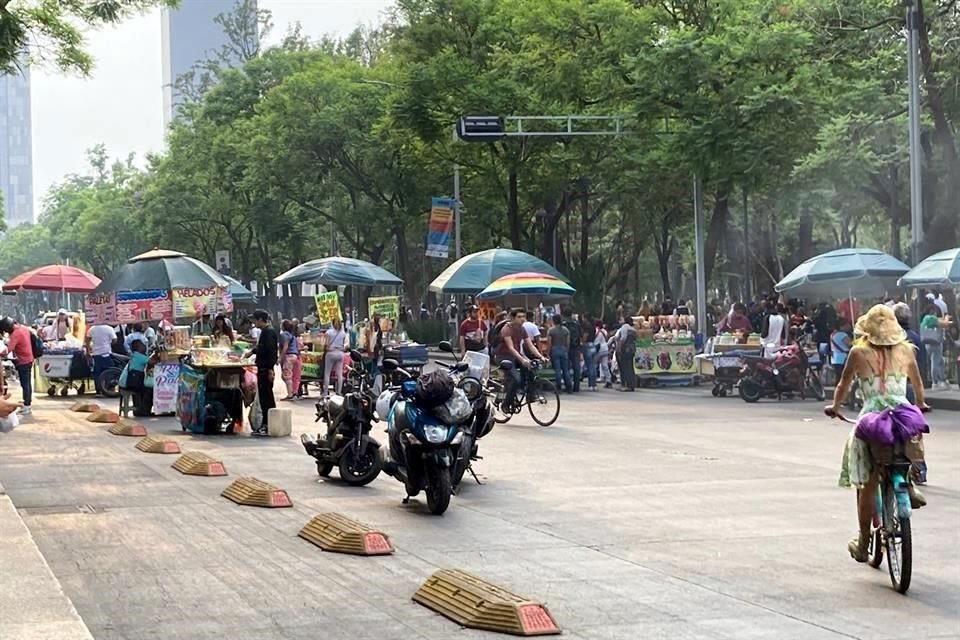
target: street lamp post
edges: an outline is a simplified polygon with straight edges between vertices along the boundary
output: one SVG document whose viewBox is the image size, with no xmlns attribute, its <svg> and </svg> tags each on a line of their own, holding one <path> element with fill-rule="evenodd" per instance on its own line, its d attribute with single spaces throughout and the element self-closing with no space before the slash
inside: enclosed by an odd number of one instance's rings
<svg viewBox="0 0 960 640">
<path fill-rule="evenodd" d="M 910 162 L 911 242 L 911 256 L 914 266 L 920 262 L 920 246 L 923 241 L 923 216 L 920 129 L 920 99 L 919 76 L 920 67 L 919 52 L 919 36 L 920 20 L 918 0 L 906 0 L 906 36 L 908 79 L 909 148 Z"/>
</svg>

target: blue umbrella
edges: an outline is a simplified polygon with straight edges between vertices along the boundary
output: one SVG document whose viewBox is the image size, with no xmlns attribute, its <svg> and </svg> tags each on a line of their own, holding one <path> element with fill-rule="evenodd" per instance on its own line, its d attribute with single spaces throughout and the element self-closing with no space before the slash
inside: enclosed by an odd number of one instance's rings
<svg viewBox="0 0 960 640">
<path fill-rule="evenodd" d="M 235 302 L 251 302 L 255 303 L 257 299 L 256 295 L 239 281 L 229 276 L 223 275 L 229 284 L 228 289 L 232 299 Z"/>
<path fill-rule="evenodd" d="M 381 267 L 365 261 L 352 258 L 335 256 L 310 261 L 293 268 L 273 279 L 274 284 L 287 284 L 304 283 L 321 284 L 327 286 L 337 286 L 360 285 L 365 286 L 382 285 L 401 286 L 404 282 L 399 278 Z"/>
<path fill-rule="evenodd" d="M 960 286 L 960 247 L 939 252 L 930 256 L 922 261 L 899 280 L 899 286 L 904 287 L 953 287 Z"/>
<path fill-rule="evenodd" d="M 897 280 L 909 271 L 909 267 L 901 261 L 885 253 L 872 249 L 845 248 L 836 250 L 808 259 L 792 271 L 775 286 L 775 291 L 797 296 L 829 298 L 850 297 L 880 297 L 897 287 Z"/>
<path fill-rule="evenodd" d="M 545 261 L 524 252 L 510 249 L 496 248 L 468 255 L 456 261 L 441 273 L 430 285 L 430 291 L 451 294 L 478 294 L 496 280 L 504 276 L 525 272 L 534 272 L 549 275 L 567 281 L 565 277 Z"/>
</svg>

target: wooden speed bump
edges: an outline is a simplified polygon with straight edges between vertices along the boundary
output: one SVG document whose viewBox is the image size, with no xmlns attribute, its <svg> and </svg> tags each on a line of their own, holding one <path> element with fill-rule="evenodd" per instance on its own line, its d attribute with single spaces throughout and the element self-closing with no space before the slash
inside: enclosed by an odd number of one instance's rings
<svg viewBox="0 0 960 640">
<path fill-rule="evenodd" d="M 228 475 L 222 462 L 200 452 L 188 452 L 179 457 L 172 466 L 175 469 L 184 474 L 202 476 L 224 476 Z"/>
<path fill-rule="evenodd" d="M 142 425 L 131 420 L 125 419 L 120 419 L 108 429 L 108 432 L 114 435 L 125 436 L 143 437 L 147 436 L 146 428 Z"/>
<path fill-rule="evenodd" d="M 313 517 L 297 535 L 327 551 L 369 556 L 374 555 L 386 555 L 394 553 L 394 548 L 385 534 L 366 525 L 337 513 L 324 513 Z"/>
<path fill-rule="evenodd" d="M 164 454 L 179 454 L 181 451 L 178 443 L 172 440 L 164 440 L 159 438 L 149 437 L 145 437 L 137 443 L 136 448 L 142 452 Z"/>
<path fill-rule="evenodd" d="M 293 507 L 292 503 L 286 491 L 252 477 L 238 478 L 224 490 L 220 495 L 242 505 L 272 508 Z"/>
<path fill-rule="evenodd" d="M 98 423 L 116 423 L 120 420 L 120 416 L 116 412 L 100 409 L 89 414 L 86 419 L 88 421 Z"/>
<path fill-rule="evenodd" d="M 73 404 L 70 408 L 70 411 L 77 412 L 92 413 L 100 410 L 100 405 L 94 402 L 78 401 Z"/>
<path fill-rule="evenodd" d="M 543 604 L 533 602 L 474 576 L 457 570 L 442 569 L 435 572 L 414 594 L 413 600 L 466 627 L 523 636 L 554 635 L 562 632 Z"/>
</svg>

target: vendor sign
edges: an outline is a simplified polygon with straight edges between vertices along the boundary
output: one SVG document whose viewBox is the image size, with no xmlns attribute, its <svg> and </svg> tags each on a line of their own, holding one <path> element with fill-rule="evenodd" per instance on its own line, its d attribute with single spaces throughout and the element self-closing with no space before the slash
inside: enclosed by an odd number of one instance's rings
<svg viewBox="0 0 960 640">
<path fill-rule="evenodd" d="M 400 298 L 397 296 L 388 296 L 384 297 L 374 297 L 368 298 L 368 305 L 370 318 L 375 314 L 379 314 L 383 317 L 398 320 L 400 313 Z"/>
<path fill-rule="evenodd" d="M 340 308 L 338 295 L 336 291 L 320 293 L 315 295 L 315 302 L 317 310 L 318 319 L 320 324 L 329 324 L 335 319 L 342 319 L 342 314 Z"/>
<path fill-rule="evenodd" d="M 167 290 L 159 289 L 157 290 L 135 291 L 118 291 L 115 295 L 116 321 L 122 323 L 130 323 L 154 320 L 173 320 L 173 307 Z"/>
<path fill-rule="evenodd" d="M 228 313 L 233 310 L 232 299 L 223 287 L 208 287 L 206 288 L 174 288 L 172 292 L 174 314 L 176 318 L 196 318 L 206 314 L 215 314 L 222 311 Z"/>
<path fill-rule="evenodd" d="M 205 403 L 205 378 L 202 372 L 188 366 L 182 366 L 179 377 L 179 385 L 177 403 L 177 414 L 184 429 L 192 431 L 203 431 L 203 415 Z"/>
<path fill-rule="evenodd" d="M 670 343 L 654 342 L 647 340 L 637 340 L 635 366 L 637 375 L 664 374 L 673 374 L 692 375 L 696 373 L 695 348 L 691 340 Z"/>
<path fill-rule="evenodd" d="M 177 408 L 180 368 L 179 363 L 157 363 L 154 367 L 153 413 L 157 415 L 175 413 Z"/>
<path fill-rule="evenodd" d="M 105 293 L 91 294 L 85 296 L 84 305 L 84 309 L 87 320 L 91 325 L 105 323 L 112 324 L 116 322 L 116 309 L 114 292 Z"/>
</svg>

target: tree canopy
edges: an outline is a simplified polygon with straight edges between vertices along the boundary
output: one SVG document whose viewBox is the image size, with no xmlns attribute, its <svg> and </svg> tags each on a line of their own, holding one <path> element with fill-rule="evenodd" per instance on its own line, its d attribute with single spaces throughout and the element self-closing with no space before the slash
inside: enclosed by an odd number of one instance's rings
<svg viewBox="0 0 960 640">
<path fill-rule="evenodd" d="M 908 254 L 909 199 L 903 18 L 899 4 L 870 0 L 398 0 L 392 17 L 377 29 L 360 29 L 342 40 L 307 41 L 295 29 L 276 47 L 251 47 L 243 63 L 231 69 L 213 67 L 215 84 L 188 103 L 169 131 L 168 148 L 140 169 L 130 160 L 110 162 L 104 149 L 93 150 L 89 175 L 68 177 L 49 194 L 41 223 L 54 247 L 101 273 L 143 248 L 166 245 L 212 261 L 216 250 L 230 249 L 237 276 L 264 282 L 300 262 L 338 252 L 384 265 L 404 278 L 407 303 L 417 304 L 426 297 L 426 285 L 448 262 L 423 256 L 430 196 L 451 195 L 454 164 L 461 168 L 465 252 L 506 245 L 538 254 L 572 277 L 586 304 L 598 310 L 611 301 L 660 292 L 689 295 L 693 270 L 692 178 L 703 179 L 707 211 L 706 264 L 712 297 L 765 290 L 803 259 L 838 246 L 867 245 L 899 255 Z M 955 2 L 925 0 L 921 35 L 925 255 L 958 244 L 960 169 L 955 128 L 960 109 L 960 9 Z M 453 139 L 453 124 L 462 115 L 617 117 L 622 136 L 568 137 L 550 120 L 539 125 L 559 135 L 470 144 Z"/>
</svg>

